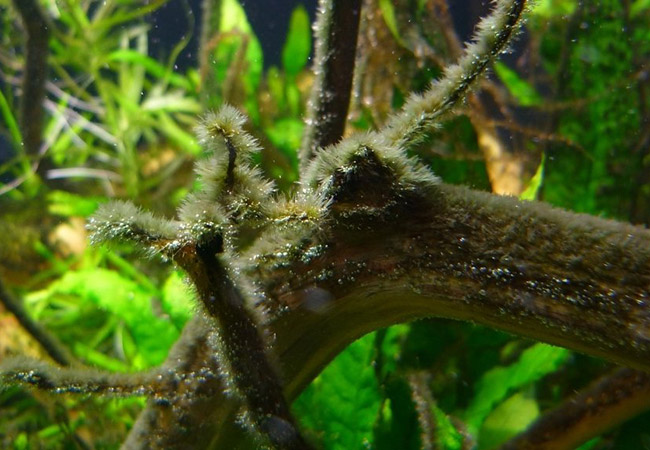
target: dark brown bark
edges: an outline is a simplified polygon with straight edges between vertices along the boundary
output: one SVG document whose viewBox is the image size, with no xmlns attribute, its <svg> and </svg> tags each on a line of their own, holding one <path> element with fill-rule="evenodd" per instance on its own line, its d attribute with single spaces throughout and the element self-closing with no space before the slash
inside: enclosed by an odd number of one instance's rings
<svg viewBox="0 0 650 450">
<path fill-rule="evenodd" d="M 350 100 L 355 63 L 355 56 L 361 9 L 361 0 L 325 0 L 320 3 L 321 17 L 328 11 L 331 16 L 328 20 L 319 19 L 316 54 L 317 65 L 315 69 L 316 77 L 312 90 L 307 121 L 307 127 L 301 151 L 302 164 L 307 164 L 317 149 L 336 143 L 342 138 L 345 127 Z"/>
<path fill-rule="evenodd" d="M 528 203 L 443 184 L 419 189 L 395 190 L 393 200 L 380 193 L 373 196 L 354 193 L 350 185 L 337 186 L 329 216 L 313 241 L 298 252 L 249 252 L 248 274 L 256 279 L 268 295 L 270 306 L 290 308 L 270 323 L 271 333 L 277 335 L 273 348 L 278 358 L 287 398 L 293 399 L 330 360 L 350 342 L 368 332 L 389 325 L 425 317 L 443 317 L 472 321 L 536 340 L 562 346 L 642 370 L 650 370 L 650 310 L 647 305 L 650 282 L 650 232 L 642 228 L 555 209 L 540 203 Z M 197 448 L 231 448 L 246 435 L 232 423 L 233 405 L 217 391 L 210 416 L 220 421 L 199 427 L 205 434 Z M 139 435 L 160 436 L 163 429 L 153 405 L 144 413 L 155 419 L 137 428 Z M 362 174 L 359 186 L 377 186 L 375 180 Z"/>
<path fill-rule="evenodd" d="M 14 6 L 20 13 L 26 33 L 26 44 L 25 67 L 22 86 L 23 91 L 21 108 L 20 125 L 23 138 L 23 143 L 26 154 L 33 158 L 38 157 L 42 136 L 43 120 L 44 116 L 43 103 L 45 96 L 45 85 L 47 70 L 48 45 L 49 33 L 48 24 L 36 0 L 13 0 Z M 44 170 L 44 166 L 40 171 Z"/>
</svg>

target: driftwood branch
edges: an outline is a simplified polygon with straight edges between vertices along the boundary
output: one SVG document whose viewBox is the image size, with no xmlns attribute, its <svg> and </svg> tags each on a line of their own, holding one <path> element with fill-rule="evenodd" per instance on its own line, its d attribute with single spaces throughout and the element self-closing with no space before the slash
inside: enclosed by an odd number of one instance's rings
<svg viewBox="0 0 650 450">
<path fill-rule="evenodd" d="M 619 425 L 625 421 L 650 408 L 650 375 L 644 372 L 623 368 L 597 381 L 570 399 L 540 417 L 524 432 L 503 445 L 499 450 L 570 450 L 591 439 Z"/>
<path fill-rule="evenodd" d="M 278 357 L 288 399 L 292 399 L 349 343 L 371 330 L 424 317 L 443 317 L 473 321 L 522 336 L 576 350 L 641 370 L 650 370 L 650 310 L 647 305 L 650 282 L 650 231 L 638 227 L 555 209 L 540 203 L 528 203 L 443 184 L 396 192 L 399 203 L 386 192 L 364 192 L 362 186 L 378 186 L 377 169 L 356 171 L 358 178 L 339 185 L 327 219 L 314 240 L 299 252 L 259 252 L 254 247 L 247 258 L 249 275 L 257 279 L 269 297 L 289 310 L 270 322 L 271 332 L 277 335 L 273 349 Z M 199 421 L 189 433 L 193 437 L 205 433 L 196 448 L 227 448 L 247 436 L 232 421 L 236 406 L 217 389 L 209 411 L 210 422 Z M 145 415 L 150 419 L 135 428 L 139 436 L 152 436 L 172 448 L 173 440 L 166 440 L 168 411 L 150 403 Z M 197 346 L 190 331 L 178 345 Z M 198 397 L 196 408 L 205 407 L 205 399 Z M 194 354 L 198 358 L 205 355 L 206 349 Z"/>
<path fill-rule="evenodd" d="M 45 85 L 48 63 L 47 65 L 49 31 L 48 24 L 36 0 L 14 0 L 13 4 L 20 14 L 26 33 L 26 55 L 25 68 L 23 76 L 23 89 L 21 107 L 20 125 L 23 136 L 23 143 L 26 154 L 34 158 L 39 154 L 42 137 L 43 117 L 44 119 L 43 102 L 45 95 Z"/>
<path fill-rule="evenodd" d="M 314 72 L 316 76 L 312 89 L 308 114 L 306 121 L 307 128 L 304 137 L 300 156 L 303 164 L 307 164 L 318 149 L 336 143 L 342 138 L 345 127 L 350 100 L 355 63 L 355 55 L 361 8 L 361 0 L 321 0 L 320 5 L 319 17 L 315 28 L 317 41 Z"/>
</svg>

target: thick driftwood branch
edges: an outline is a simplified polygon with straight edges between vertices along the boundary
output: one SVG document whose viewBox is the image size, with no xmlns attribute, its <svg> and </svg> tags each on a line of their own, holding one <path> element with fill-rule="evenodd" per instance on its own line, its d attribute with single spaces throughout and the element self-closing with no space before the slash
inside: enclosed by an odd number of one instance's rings
<svg viewBox="0 0 650 450">
<path fill-rule="evenodd" d="M 320 2 L 319 18 L 315 27 L 317 41 L 314 70 L 316 75 L 312 89 L 305 133 L 300 154 L 302 163 L 306 165 L 318 149 L 336 143 L 342 138 L 345 127 L 350 100 L 355 63 L 355 55 L 361 8 L 361 0 L 325 0 Z"/>
<path fill-rule="evenodd" d="M 382 186 L 369 175 L 373 170 L 338 188 L 324 225 L 308 245 L 295 252 L 260 252 L 252 248 L 248 261 L 248 274 L 258 281 L 274 304 L 280 303 L 290 310 L 276 317 L 269 326 L 277 337 L 273 348 L 279 360 L 287 398 L 292 399 L 350 342 L 370 331 L 396 323 L 427 317 L 444 317 L 472 321 L 548 343 L 559 345 L 642 370 L 650 370 L 650 309 L 647 304 L 650 284 L 650 231 L 625 224 L 562 211 L 540 203 L 529 203 L 444 184 L 397 192 L 398 198 L 388 199 L 386 192 L 363 193 L 363 186 Z M 209 423 L 201 419 L 190 433 L 197 448 L 230 448 L 247 437 L 232 421 L 235 405 L 217 389 L 213 401 L 186 399 L 193 415 L 209 403 Z M 149 420 L 137 429 L 140 436 L 164 437 L 170 412 L 150 404 L 145 413 Z M 205 355 L 206 349 L 195 353 L 197 359 Z"/>
<path fill-rule="evenodd" d="M 217 337 L 217 351 L 220 357 L 221 372 L 231 391 L 235 391 L 245 405 L 246 426 L 268 440 L 274 450 L 308 450 L 312 448 L 303 439 L 292 415 L 274 367 L 267 358 L 267 343 L 263 335 L 263 331 L 247 307 L 247 297 L 236 283 L 222 261 L 217 255 L 223 252 L 223 239 L 220 234 L 203 240 L 194 248 L 201 264 L 195 264 L 194 252 L 180 251 L 177 261 L 186 259 L 190 262 L 184 266 L 190 275 L 206 313 L 212 320 L 215 326 Z M 184 257 L 189 252 L 190 258 Z"/>
<path fill-rule="evenodd" d="M 178 384 L 174 403 L 161 403 L 150 399 L 147 408 L 141 413 L 121 449 L 152 449 L 159 448 L 180 449 L 205 448 L 207 444 L 205 440 L 210 438 L 216 432 L 215 427 L 221 422 L 224 411 L 232 414 L 233 403 L 226 405 L 215 404 L 223 394 L 223 387 L 218 377 L 212 376 L 220 371 L 212 347 L 207 343 L 211 331 L 204 318 L 198 315 L 187 324 L 181 336 L 172 349 L 162 369 L 182 374 L 193 373 L 197 374 L 204 373 L 208 376 L 190 377 Z"/>
<path fill-rule="evenodd" d="M 599 380 L 569 400 L 543 415 L 524 432 L 503 445 L 499 450 L 570 450 L 576 448 L 581 444 L 617 426 L 640 413 L 650 408 L 650 374 L 644 372 L 623 368 Z"/>
</svg>

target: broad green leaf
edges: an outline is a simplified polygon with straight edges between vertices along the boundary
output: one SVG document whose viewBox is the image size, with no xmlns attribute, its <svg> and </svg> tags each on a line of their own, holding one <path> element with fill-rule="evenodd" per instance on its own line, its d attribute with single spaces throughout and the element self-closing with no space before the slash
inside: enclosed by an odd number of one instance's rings
<svg viewBox="0 0 650 450">
<path fill-rule="evenodd" d="M 539 416 L 539 408 L 535 399 L 528 396 L 523 393 L 519 392 L 510 397 L 493 410 L 485 420 L 480 431 L 478 443 L 479 450 L 484 449 L 491 449 L 496 447 L 525 429 Z"/>
<path fill-rule="evenodd" d="M 511 392 L 538 380 L 562 366 L 571 354 L 568 350 L 541 343 L 537 343 L 524 351 L 517 362 L 505 367 L 497 367 L 486 372 L 477 383 L 475 387 L 475 396 L 465 412 L 465 420 L 471 432 L 476 432 L 495 406 L 501 402 Z"/>
<path fill-rule="evenodd" d="M 286 100 L 285 99 L 284 89 L 285 83 L 283 77 L 279 70 L 276 66 L 272 66 L 267 70 L 266 77 L 266 82 L 269 93 L 271 97 L 280 111 L 284 109 Z"/>
<path fill-rule="evenodd" d="M 244 9 L 238 0 L 223 0 L 221 4 L 220 31 L 222 32 L 237 29 L 245 33 L 252 33 L 252 28 L 249 23 Z"/>
<path fill-rule="evenodd" d="M 291 159 L 297 159 L 296 154 L 301 142 L 301 138 L 304 125 L 302 121 L 297 119 L 288 118 L 278 120 L 264 130 L 274 146 L 280 149 Z"/>
<path fill-rule="evenodd" d="M 291 163 L 294 175 L 297 179 L 298 161 L 297 151 L 300 146 L 304 125 L 303 121 L 298 119 L 287 118 L 278 120 L 265 129 L 265 133 L 273 145 L 281 151 Z"/>
<path fill-rule="evenodd" d="M 497 61 L 494 65 L 495 71 L 510 93 L 518 102 L 521 106 L 536 106 L 542 104 L 543 100 L 534 87 L 524 80 L 513 70 L 503 63 Z"/>
<path fill-rule="evenodd" d="M 157 300 L 157 292 L 153 292 L 111 270 L 96 268 L 68 272 L 61 278 L 49 286 L 47 290 L 47 295 L 70 295 L 79 297 L 83 301 L 90 302 L 120 318 L 128 327 L 133 337 L 145 364 L 149 366 L 160 364 L 165 358 L 170 347 L 178 336 L 179 332 L 168 319 L 155 313 L 152 306 Z"/>
<path fill-rule="evenodd" d="M 14 439 L 13 446 L 14 450 L 28 450 L 29 448 L 29 441 L 26 433 L 22 432 L 16 437 L 18 438 Z"/>
<path fill-rule="evenodd" d="M 301 98 L 300 91 L 295 81 L 288 80 L 285 88 L 287 105 L 289 114 L 293 117 L 297 117 L 300 115 L 301 103 Z"/>
<path fill-rule="evenodd" d="M 381 403 L 381 397 L 372 362 L 375 354 L 374 334 L 369 334 L 351 344 L 329 364 L 327 368 L 314 380 L 294 403 L 294 410 L 303 427 L 320 437 L 325 450 L 359 450 L 367 448 L 373 437 L 373 429 Z"/>
<path fill-rule="evenodd" d="M 283 47 L 282 54 L 283 67 L 288 75 L 294 77 L 304 68 L 308 61 L 311 50 L 311 33 L 310 20 L 307 11 L 303 5 L 299 4 L 294 10 L 291 17 L 286 41 Z"/>
<path fill-rule="evenodd" d="M 650 0 L 635 0 L 630 7 L 630 14 L 633 18 L 634 17 L 638 15 L 644 11 L 650 8 Z"/>
<path fill-rule="evenodd" d="M 546 159 L 545 154 L 543 154 L 542 159 L 534 175 L 531 179 L 528 185 L 524 191 L 519 197 L 522 200 L 527 200 L 531 201 L 537 199 L 538 194 L 542 185 L 544 174 L 544 167 Z"/>
</svg>

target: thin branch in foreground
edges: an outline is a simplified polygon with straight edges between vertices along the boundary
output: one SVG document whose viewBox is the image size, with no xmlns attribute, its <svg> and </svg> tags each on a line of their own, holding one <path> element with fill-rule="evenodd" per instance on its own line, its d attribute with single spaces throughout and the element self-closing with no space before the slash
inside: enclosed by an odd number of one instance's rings
<svg viewBox="0 0 650 450">
<path fill-rule="evenodd" d="M 176 383 L 168 383 L 170 378 L 157 371 L 140 373 L 113 373 L 83 368 L 58 367 L 30 358 L 17 357 L 4 360 L 0 366 L 0 386 L 18 383 L 54 393 L 96 394 L 118 396 L 147 395 L 159 399 L 165 400 L 168 394 L 173 394 Z"/>
<path fill-rule="evenodd" d="M 31 317 L 24 308 L 22 302 L 15 298 L 8 292 L 0 278 L 0 301 L 7 310 L 13 314 L 21 325 L 43 348 L 52 359 L 60 365 L 67 366 L 74 364 L 74 359 L 60 341 L 35 321 Z"/>
<path fill-rule="evenodd" d="M 544 414 L 525 431 L 504 444 L 499 450 L 571 450 L 646 410 L 650 409 L 650 374 L 632 369 L 622 368 L 598 380 L 590 386 L 562 404 Z"/>
<path fill-rule="evenodd" d="M 361 9 L 361 0 L 320 0 L 319 12 L 315 28 L 316 40 L 314 72 L 316 76 L 312 88 L 306 122 L 307 127 L 304 134 L 300 154 L 301 164 L 306 165 L 318 149 L 336 143 L 342 138 L 345 127 L 350 100 L 355 63 L 355 56 Z"/>
</svg>

